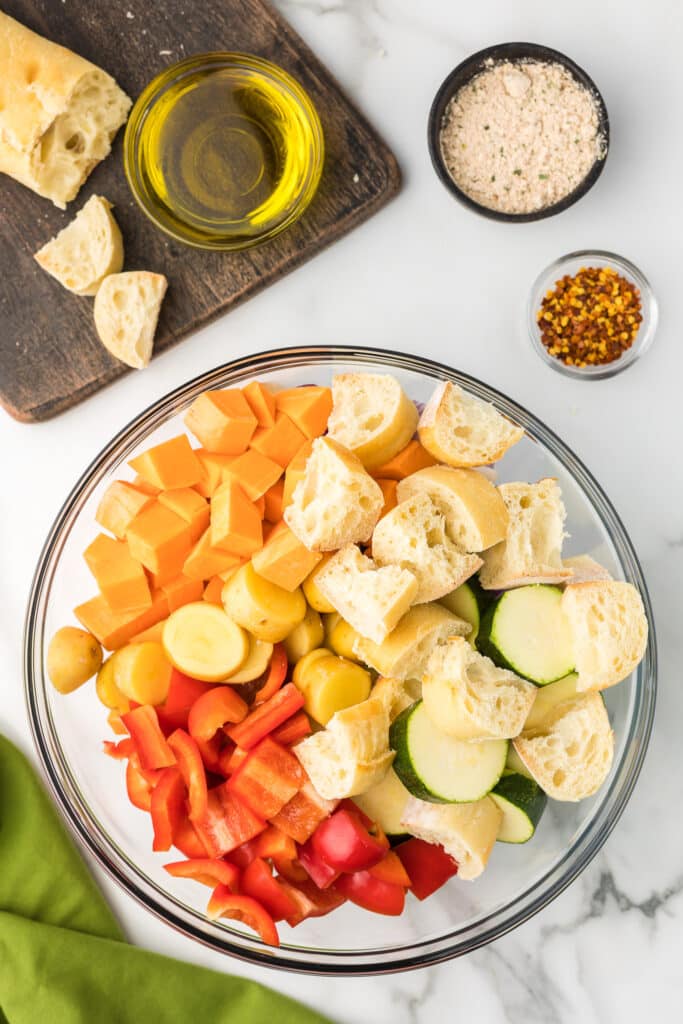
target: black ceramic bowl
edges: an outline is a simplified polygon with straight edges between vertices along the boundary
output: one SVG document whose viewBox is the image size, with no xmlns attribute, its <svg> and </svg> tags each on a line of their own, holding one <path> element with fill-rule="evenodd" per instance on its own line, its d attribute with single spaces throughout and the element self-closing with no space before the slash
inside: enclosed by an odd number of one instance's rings
<svg viewBox="0 0 683 1024">
<path fill-rule="evenodd" d="M 457 66 L 447 77 L 437 92 L 430 111 L 428 125 L 428 140 L 431 159 L 435 170 L 444 185 L 461 203 L 477 213 L 495 220 L 522 223 L 543 219 L 566 210 L 590 190 L 601 174 L 609 148 L 609 119 L 603 98 L 592 80 L 582 68 L 560 52 L 542 45 L 524 42 L 512 42 L 492 46 L 473 54 Z M 603 138 L 603 152 L 577 187 L 560 201 L 530 213 L 514 214 L 499 211 L 483 206 L 468 195 L 455 183 L 447 168 L 441 151 L 440 138 L 445 111 L 451 98 L 464 86 L 483 70 L 489 60 L 497 63 L 508 61 L 512 63 L 531 60 L 560 64 L 582 85 L 589 91 L 596 105 L 600 132 Z"/>
</svg>

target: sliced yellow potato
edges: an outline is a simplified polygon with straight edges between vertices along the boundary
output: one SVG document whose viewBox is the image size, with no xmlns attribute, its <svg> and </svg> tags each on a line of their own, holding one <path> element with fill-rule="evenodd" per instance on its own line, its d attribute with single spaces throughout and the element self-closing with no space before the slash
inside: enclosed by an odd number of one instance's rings
<svg viewBox="0 0 683 1024">
<path fill-rule="evenodd" d="M 281 642 L 304 618 L 308 607 L 300 587 L 291 592 L 261 577 L 249 561 L 237 571 L 225 584 L 222 591 L 222 599 L 225 611 L 231 620 L 250 632 L 258 639 L 271 643 Z"/>
<path fill-rule="evenodd" d="M 313 719 L 322 725 L 326 725 L 336 712 L 365 700 L 370 695 L 371 679 L 370 673 L 357 664 L 332 654 L 325 656 L 318 656 L 306 666 L 302 676 L 302 685 L 297 684 L 304 694 L 305 701 L 304 708 Z"/>
<path fill-rule="evenodd" d="M 161 644 L 153 641 L 130 645 L 117 651 L 113 664 L 113 681 L 118 690 L 126 697 L 140 704 L 158 705 L 164 702 L 168 694 L 172 670 L 172 666 Z"/>
<path fill-rule="evenodd" d="M 82 685 L 98 671 L 102 663 L 102 647 L 91 633 L 76 627 L 63 627 L 56 632 L 50 642 L 47 654 L 47 670 L 49 678 L 56 690 L 63 694 L 68 694 Z"/>
<path fill-rule="evenodd" d="M 304 618 L 284 640 L 283 644 L 290 664 L 296 664 L 306 655 L 313 650 L 320 647 L 324 638 L 324 631 L 320 614 L 314 609 L 309 607 Z"/>
<path fill-rule="evenodd" d="M 166 621 L 163 632 L 163 647 L 169 660 L 177 669 L 194 678 L 211 682 L 224 681 L 240 669 L 249 656 L 249 638 L 243 629 L 238 625 L 220 608 L 207 602 L 201 601 L 187 604 L 175 610 Z"/>
<path fill-rule="evenodd" d="M 333 652 L 324 647 L 319 647 L 309 652 L 300 659 L 295 666 L 292 676 L 292 680 L 297 687 L 302 693 L 306 693 L 306 682 L 310 668 L 318 659 L 331 656 Z"/>
<path fill-rule="evenodd" d="M 304 581 L 302 587 L 304 595 L 308 603 L 312 608 L 320 613 L 334 613 L 336 610 L 329 600 L 321 593 L 317 585 L 316 580 L 318 575 L 335 552 L 329 552 L 323 556 L 322 560 L 318 564 Z"/>
<path fill-rule="evenodd" d="M 326 617 L 325 628 L 326 642 L 333 652 L 349 660 L 357 662 L 359 660 L 354 653 L 354 645 L 359 636 L 356 630 L 337 613 Z"/>
<path fill-rule="evenodd" d="M 238 671 L 229 677 L 226 682 L 238 684 L 253 681 L 263 674 L 268 667 L 273 651 L 273 644 L 265 641 L 259 640 L 254 637 L 250 637 L 249 644 L 249 652 L 247 658 Z"/>
<path fill-rule="evenodd" d="M 130 709 L 129 699 L 124 695 L 118 687 L 115 680 L 115 667 L 120 651 L 115 651 L 104 663 L 97 674 L 95 686 L 98 698 L 104 706 L 121 714 L 127 713 Z"/>
</svg>

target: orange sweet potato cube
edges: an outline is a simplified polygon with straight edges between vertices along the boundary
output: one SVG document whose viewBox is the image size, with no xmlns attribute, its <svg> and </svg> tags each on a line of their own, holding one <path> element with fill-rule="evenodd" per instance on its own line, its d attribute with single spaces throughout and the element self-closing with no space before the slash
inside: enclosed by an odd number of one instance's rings
<svg viewBox="0 0 683 1024">
<path fill-rule="evenodd" d="M 390 460 L 381 466 L 374 469 L 371 474 L 375 479 L 391 479 L 399 481 L 419 470 L 436 464 L 436 460 L 427 452 L 417 440 L 411 440 L 406 447 Z"/>
<path fill-rule="evenodd" d="M 200 600 L 203 593 L 203 581 L 195 579 L 191 579 L 181 574 L 172 581 L 166 584 L 161 588 L 167 599 L 170 612 L 188 603 Z"/>
<path fill-rule="evenodd" d="M 262 427 L 257 429 L 251 441 L 251 447 L 276 462 L 284 469 L 306 442 L 306 437 L 285 413 L 277 413 L 275 424 L 271 427 Z"/>
<path fill-rule="evenodd" d="M 179 488 L 160 492 L 158 499 L 160 503 L 175 513 L 187 522 L 190 527 L 192 544 L 204 533 L 209 524 L 210 510 L 208 502 L 193 488 Z"/>
<path fill-rule="evenodd" d="M 221 606 L 222 606 L 221 594 L 225 582 L 219 574 L 211 578 L 204 589 L 202 597 L 204 601 Z"/>
<path fill-rule="evenodd" d="M 282 509 L 286 508 L 290 504 L 295 489 L 304 474 L 306 463 L 312 451 L 312 441 L 307 441 L 299 450 L 288 466 L 285 473 L 282 503 Z"/>
<path fill-rule="evenodd" d="M 84 558 L 97 583 L 101 593 L 112 610 L 118 612 L 126 612 L 151 606 L 152 601 L 148 582 L 142 565 L 131 556 L 128 546 L 124 541 L 114 539 L 104 534 L 99 534 L 84 551 Z"/>
<path fill-rule="evenodd" d="M 215 493 L 211 503 L 211 545 L 226 550 L 240 556 L 249 556 L 262 546 L 262 520 L 257 509 L 234 479 L 229 478 Z"/>
<path fill-rule="evenodd" d="M 212 452 L 237 455 L 245 451 L 258 424 L 257 419 L 240 389 L 226 389 L 205 392 L 192 403 L 185 417 L 185 423 L 190 432 L 196 436 L 204 448 Z"/>
<path fill-rule="evenodd" d="M 273 583 L 291 592 L 301 584 L 321 560 L 322 554 L 308 550 L 298 539 L 285 523 L 280 523 L 270 534 L 263 548 L 252 556 L 252 565 L 258 574 Z"/>
<path fill-rule="evenodd" d="M 312 439 L 323 434 L 327 428 L 328 419 L 332 409 L 332 393 L 330 388 L 318 386 L 302 386 L 281 391 L 276 394 L 276 403 L 278 411 L 285 413 L 308 439 Z"/>
<path fill-rule="evenodd" d="M 245 398 L 257 420 L 259 427 L 274 426 L 276 413 L 276 399 L 272 391 L 265 385 L 258 381 L 253 381 L 242 389 Z"/>
<path fill-rule="evenodd" d="M 380 514 L 380 519 L 397 506 L 397 481 L 393 479 L 378 479 L 377 482 L 381 489 L 384 497 L 384 504 Z"/>
<path fill-rule="evenodd" d="M 282 468 L 279 464 L 252 447 L 241 455 L 235 458 L 226 471 L 226 478 L 231 477 L 239 484 L 247 496 L 253 501 L 259 498 L 272 486 L 277 482 L 282 474 Z"/>
<path fill-rule="evenodd" d="M 152 502 L 153 498 L 138 487 L 123 481 L 113 481 L 103 495 L 98 506 L 95 516 L 97 523 L 121 540 L 125 539 L 126 530 L 138 513 Z"/>
<path fill-rule="evenodd" d="M 227 469 L 234 460 L 235 456 L 209 452 L 204 449 L 196 449 L 195 453 L 202 465 L 203 472 L 200 481 L 193 487 L 201 496 L 210 499 L 218 488 L 224 482 Z"/>
<path fill-rule="evenodd" d="M 283 508 L 284 480 L 281 479 L 267 491 L 264 496 L 264 518 L 272 523 L 278 522 L 282 517 Z"/>
<path fill-rule="evenodd" d="M 190 550 L 192 542 L 192 533 L 189 523 L 157 500 L 143 510 L 129 526 L 127 532 L 127 541 L 132 557 L 140 562 L 151 572 L 168 580 L 180 574 L 184 562 Z"/>
<path fill-rule="evenodd" d="M 242 564 L 242 560 L 239 556 L 227 551 L 213 547 L 211 543 L 211 531 L 210 526 L 195 545 L 184 563 L 182 571 L 184 575 L 192 579 L 207 580 L 216 575 Z"/>
<path fill-rule="evenodd" d="M 151 497 L 156 497 L 161 492 L 162 488 L 155 486 L 138 474 L 137 473 L 132 482 L 132 484 L 135 488 Z"/>
<path fill-rule="evenodd" d="M 151 448 L 129 461 L 129 465 L 145 480 L 154 486 L 163 490 L 192 486 L 198 483 L 203 474 L 202 466 L 190 444 L 186 435 L 182 434 Z"/>
<path fill-rule="evenodd" d="M 114 612 L 108 605 L 103 596 L 99 595 L 74 609 L 74 613 L 84 628 L 93 634 L 106 649 L 115 650 L 127 643 L 133 636 L 148 629 L 167 617 L 169 613 L 167 597 L 160 591 L 152 593 L 152 602 L 149 608 L 132 612 Z"/>
<path fill-rule="evenodd" d="M 129 638 L 128 643 L 134 643 L 153 642 L 162 643 L 163 631 L 166 620 L 165 618 Z"/>
</svg>

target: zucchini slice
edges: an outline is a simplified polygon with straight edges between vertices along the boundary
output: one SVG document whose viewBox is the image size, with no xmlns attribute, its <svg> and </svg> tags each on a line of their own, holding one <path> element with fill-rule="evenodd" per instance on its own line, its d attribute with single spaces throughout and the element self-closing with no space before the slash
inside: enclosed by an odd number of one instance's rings
<svg viewBox="0 0 683 1024">
<path fill-rule="evenodd" d="M 451 612 L 469 624 L 472 628 L 466 639 L 473 645 L 479 630 L 483 602 L 480 596 L 481 589 L 473 580 L 462 584 L 454 590 L 440 598 L 439 602 Z"/>
<path fill-rule="evenodd" d="M 512 773 L 501 778 L 490 795 L 503 813 L 503 817 L 497 838 L 501 842 L 519 844 L 527 842 L 533 835 L 547 803 L 547 797 L 536 782 L 520 774 Z"/>
<path fill-rule="evenodd" d="M 476 644 L 478 650 L 497 664 L 540 686 L 553 682 L 570 674 L 575 668 L 573 647 L 568 623 L 561 609 L 562 590 L 555 586 L 536 584 L 507 591 L 490 606 L 482 618 Z"/>
<path fill-rule="evenodd" d="M 392 768 L 407 790 L 416 797 L 434 803 L 475 802 L 490 792 L 499 780 L 504 769 L 508 748 L 508 740 L 460 741 L 442 732 L 433 723 L 420 700 L 401 713 L 390 726 L 389 745 L 397 752 Z"/>
<path fill-rule="evenodd" d="M 405 834 L 406 830 L 401 824 L 401 819 L 406 805 L 411 795 L 397 776 L 393 768 L 389 768 L 382 780 L 366 792 L 352 799 L 372 821 L 377 823 L 387 836 L 396 836 Z"/>
<path fill-rule="evenodd" d="M 582 695 L 577 692 L 578 675 L 572 673 L 539 689 L 524 726 L 524 730 L 536 729 L 558 704 L 575 699 Z"/>
<path fill-rule="evenodd" d="M 533 777 L 520 757 L 515 749 L 514 745 L 510 742 L 503 776 L 515 774 L 521 775 L 534 781 Z"/>
</svg>

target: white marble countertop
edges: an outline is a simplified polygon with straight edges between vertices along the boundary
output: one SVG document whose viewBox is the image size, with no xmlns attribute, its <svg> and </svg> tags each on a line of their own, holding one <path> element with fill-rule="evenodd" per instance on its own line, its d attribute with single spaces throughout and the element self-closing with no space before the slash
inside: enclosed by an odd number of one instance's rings
<svg viewBox="0 0 683 1024">
<path fill-rule="evenodd" d="M 683 21 L 675 2 L 602 4 L 581 0 L 563 6 L 502 0 L 470 5 L 421 0 L 281 0 L 281 7 L 395 149 L 405 174 L 404 192 L 379 215 L 267 292 L 79 407 L 47 424 L 27 427 L 0 416 L 3 485 L 0 489 L 0 659 L 4 666 L 0 705 L 0 728 L 32 755 L 21 687 L 21 630 L 30 577 L 52 519 L 80 472 L 117 429 L 153 400 L 197 373 L 237 356 L 288 344 L 356 343 L 390 347 L 443 360 L 494 385 L 528 407 L 564 438 L 600 481 L 625 522 L 643 565 L 654 605 L 660 650 L 660 696 L 652 743 L 636 792 L 605 848 L 574 885 L 540 915 L 500 941 L 466 958 L 433 969 L 375 979 L 317 979 L 271 972 L 228 961 L 164 927 L 93 868 L 132 941 L 159 952 L 256 978 L 327 1012 L 343 1024 L 405 1024 L 468 1012 L 487 1024 L 611 1024 L 678 1017 L 682 990 L 680 953 L 683 931 L 683 829 L 676 755 L 683 708 L 680 683 L 681 627 L 678 621 L 683 563 L 683 480 L 677 448 L 681 430 L 680 394 L 681 350 L 671 309 L 680 289 L 681 192 L 683 76 L 680 63 Z M 492 43 L 518 39 L 542 42 L 568 53 L 593 76 L 605 96 L 612 125 L 611 152 L 599 184 L 575 208 L 556 218 L 530 225 L 501 225 L 474 216 L 452 200 L 432 172 L 426 146 L 426 114 L 440 81 L 465 55 Z M 559 254 L 581 248 L 610 249 L 633 259 L 649 277 L 661 304 L 661 324 L 654 346 L 643 360 L 612 381 L 589 383 L 570 381 L 545 367 L 529 347 L 522 314 L 529 287 L 539 270 Z"/>
</svg>

